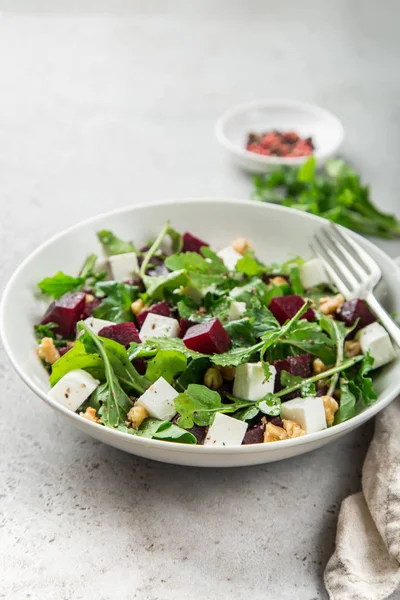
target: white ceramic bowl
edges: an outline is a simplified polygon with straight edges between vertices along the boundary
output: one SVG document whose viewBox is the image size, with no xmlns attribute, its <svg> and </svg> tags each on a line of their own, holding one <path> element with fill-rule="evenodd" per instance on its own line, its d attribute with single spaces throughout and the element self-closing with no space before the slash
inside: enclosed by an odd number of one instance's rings
<svg viewBox="0 0 400 600">
<path fill-rule="evenodd" d="M 266 262 L 283 260 L 296 253 L 307 257 L 310 253 L 308 244 L 313 233 L 325 222 L 321 219 L 292 209 L 254 202 L 216 199 L 195 199 L 191 200 L 171 201 L 125 208 L 87 220 L 57 235 L 36 250 L 24 261 L 11 278 L 3 295 L 0 316 L 1 334 L 6 351 L 15 369 L 28 386 L 51 407 L 75 424 L 79 429 L 99 440 L 128 452 L 153 459 L 177 464 L 213 467 L 250 465 L 279 460 L 315 449 L 337 438 L 368 420 L 393 400 L 400 391 L 400 358 L 395 361 L 379 374 L 375 384 L 380 397 L 376 403 L 354 418 L 335 427 L 299 438 L 275 443 L 233 447 L 215 447 L 193 446 L 140 438 L 114 431 L 87 421 L 58 404 L 47 395 L 49 387 L 47 373 L 36 356 L 33 326 L 44 311 L 44 302 L 35 298 L 37 281 L 60 270 L 72 274 L 77 273 L 85 255 L 100 249 L 95 232 L 106 227 L 125 239 L 132 239 L 139 247 L 158 232 L 168 219 L 180 231 L 190 231 L 209 242 L 216 248 L 225 246 L 234 238 L 240 236 L 250 240 L 258 256 Z M 400 271 L 386 254 L 369 242 L 352 234 L 366 250 L 370 252 L 382 269 L 384 284 L 381 292 L 386 310 L 400 312 Z M 18 427 L 18 423 L 10 423 L 9 427 Z"/>
<path fill-rule="evenodd" d="M 218 142 L 226 149 L 237 165 L 253 173 L 261 173 L 266 172 L 281 165 L 298 166 L 304 163 L 308 157 L 285 158 L 264 156 L 246 150 L 247 135 L 251 132 L 256 133 L 273 130 L 294 131 L 302 137 L 312 137 L 315 145 L 314 155 L 319 166 L 323 164 L 327 158 L 336 154 L 343 141 L 344 131 L 342 124 L 336 116 L 326 110 L 315 105 L 286 101 L 267 101 L 263 102 L 252 102 L 239 105 L 230 109 L 219 118 L 216 124 L 215 132 Z"/>
</svg>

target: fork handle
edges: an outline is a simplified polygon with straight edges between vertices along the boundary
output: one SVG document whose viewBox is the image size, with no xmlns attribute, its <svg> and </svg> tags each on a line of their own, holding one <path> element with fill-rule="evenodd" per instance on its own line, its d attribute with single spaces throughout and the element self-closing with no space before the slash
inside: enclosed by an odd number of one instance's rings
<svg viewBox="0 0 400 600">
<path fill-rule="evenodd" d="M 394 341 L 400 348 L 400 328 L 393 320 L 375 297 L 373 293 L 371 292 L 364 298 L 372 310 L 379 319 Z"/>
</svg>

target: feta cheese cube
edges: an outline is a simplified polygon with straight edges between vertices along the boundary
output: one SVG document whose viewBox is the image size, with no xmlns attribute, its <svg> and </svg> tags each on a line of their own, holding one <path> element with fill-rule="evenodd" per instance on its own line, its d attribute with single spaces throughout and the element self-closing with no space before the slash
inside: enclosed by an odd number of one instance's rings
<svg viewBox="0 0 400 600">
<path fill-rule="evenodd" d="M 97 335 L 102 328 L 107 327 L 111 325 L 115 325 L 115 323 L 111 321 L 107 320 L 100 319 L 93 317 L 87 317 L 83 322 Z M 79 335 L 82 335 L 83 332 L 80 332 Z"/>
<path fill-rule="evenodd" d="M 88 373 L 80 368 L 75 370 L 72 370 L 62 377 L 51 389 L 48 394 L 51 398 L 65 407 L 75 412 L 98 386 L 100 382 L 94 378 Z"/>
<path fill-rule="evenodd" d="M 230 307 L 228 315 L 228 320 L 231 321 L 237 320 L 242 318 L 243 315 L 246 311 L 246 303 L 244 302 L 232 301 L 230 305 Z"/>
<path fill-rule="evenodd" d="M 281 418 L 291 420 L 297 423 L 307 433 L 313 433 L 327 428 L 327 425 L 323 400 L 321 397 L 309 397 L 303 398 L 299 397 L 282 403 L 281 412 Z"/>
<path fill-rule="evenodd" d="M 132 252 L 110 256 L 109 259 L 113 280 L 120 282 L 131 280 L 133 275 L 139 272 L 139 267 L 136 253 Z"/>
<path fill-rule="evenodd" d="M 275 367 L 271 365 L 269 366 L 271 373 L 270 377 L 265 381 L 265 374 L 261 362 L 256 363 L 246 363 L 239 365 L 236 369 L 233 390 L 233 395 L 241 399 L 255 401 L 259 400 L 269 393 L 273 393 L 274 390 L 276 371 Z"/>
<path fill-rule="evenodd" d="M 357 335 L 363 354 L 369 352 L 374 361 L 372 368 L 374 369 L 382 366 L 394 359 L 395 355 L 392 343 L 388 333 L 379 323 L 374 322 L 360 330 Z"/>
<path fill-rule="evenodd" d="M 139 397 L 137 403 L 145 408 L 151 417 L 164 421 L 168 421 L 173 418 L 176 413 L 174 402 L 174 399 L 180 394 L 161 376 L 157 381 L 150 386 L 143 395 Z"/>
<path fill-rule="evenodd" d="M 305 289 L 308 289 L 320 285 L 325 284 L 329 284 L 329 278 L 322 260 L 318 258 L 313 258 L 303 264 L 299 269 L 300 273 L 300 279 L 302 284 Z"/>
<path fill-rule="evenodd" d="M 230 446 L 241 445 L 246 432 L 248 425 L 244 422 L 221 413 L 216 413 L 212 424 L 209 428 L 203 445 L 224 446 Z"/>
<path fill-rule="evenodd" d="M 179 324 L 177 320 L 172 318 L 153 313 L 149 313 L 146 318 L 140 330 L 139 335 L 140 339 L 144 342 L 146 339 L 154 337 L 165 337 L 174 338 L 178 336 L 179 332 Z"/>
<path fill-rule="evenodd" d="M 222 259 L 224 264 L 229 271 L 234 271 L 237 263 L 242 257 L 241 253 L 236 252 L 232 246 L 229 246 L 224 248 L 217 252 L 217 256 Z"/>
</svg>

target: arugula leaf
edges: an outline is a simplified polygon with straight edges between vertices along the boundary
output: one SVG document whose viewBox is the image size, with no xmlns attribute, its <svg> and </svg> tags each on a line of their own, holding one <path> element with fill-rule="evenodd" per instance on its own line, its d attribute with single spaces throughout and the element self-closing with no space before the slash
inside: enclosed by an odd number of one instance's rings
<svg viewBox="0 0 400 600">
<path fill-rule="evenodd" d="M 256 404 L 260 411 L 270 416 L 278 416 L 281 411 L 281 401 L 279 397 L 275 394 L 269 393 L 263 399 L 259 400 Z"/>
<path fill-rule="evenodd" d="M 250 406 L 239 410 L 232 415 L 235 418 L 242 421 L 246 421 L 250 420 L 254 418 L 258 415 L 260 411 L 258 407 L 254 404 L 253 406 Z"/>
<path fill-rule="evenodd" d="M 250 304 L 247 309 L 245 315 L 251 319 L 255 337 L 261 337 L 269 331 L 275 330 L 280 327 L 279 323 L 269 309 L 265 307 L 257 297 L 250 298 Z"/>
<path fill-rule="evenodd" d="M 69 292 L 79 291 L 85 282 L 85 277 L 75 277 L 65 274 L 61 271 L 59 271 L 53 276 L 44 278 L 37 284 L 43 294 L 57 299 Z"/>
<path fill-rule="evenodd" d="M 251 305 L 252 300 L 257 297 L 263 305 L 268 305 L 270 300 L 270 291 L 266 284 L 259 278 L 253 277 L 244 285 L 240 287 L 236 287 L 231 291 L 230 295 L 233 299 L 237 301 L 241 301 L 246 303 L 246 305 Z"/>
<path fill-rule="evenodd" d="M 326 364 L 331 364 L 335 359 L 335 340 L 327 336 L 318 323 L 314 322 L 309 322 L 305 320 L 300 320 L 295 326 L 291 328 L 290 333 L 280 340 L 280 343 L 290 346 L 305 353 L 309 353 L 321 359 Z"/>
<path fill-rule="evenodd" d="M 368 375 L 368 374 L 372 368 L 374 360 L 368 352 L 362 359 L 355 381 L 356 386 L 357 385 L 360 390 L 363 402 L 365 405 L 369 406 L 375 402 L 377 398 L 377 395 L 373 388 L 373 383 L 372 379 Z"/>
<path fill-rule="evenodd" d="M 294 293 L 298 295 L 303 296 L 305 295 L 305 290 L 301 282 L 300 274 L 300 270 L 298 266 L 296 266 L 291 269 L 289 274 L 290 282 L 292 288 Z"/>
<path fill-rule="evenodd" d="M 183 391 L 191 384 L 201 384 L 203 381 L 205 372 L 210 365 L 210 361 L 208 357 L 202 357 L 191 360 L 185 371 L 181 374 L 179 378 L 177 379 L 175 387 L 179 390 Z"/>
<path fill-rule="evenodd" d="M 189 285 L 190 281 L 188 276 L 185 270 L 180 270 L 167 274 L 169 275 L 153 276 L 143 275 L 142 280 L 145 286 L 148 296 L 154 300 L 159 300 L 163 299 L 164 295 L 167 290 L 170 291 Z"/>
<path fill-rule="evenodd" d="M 334 419 L 334 425 L 341 423 L 355 416 L 356 412 L 355 408 L 356 404 L 356 397 L 353 392 L 349 388 L 349 382 L 344 378 L 340 378 L 340 403 L 339 408 L 336 413 Z"/>
<path fill-rule="evenodd" d="M 166 258 L 165 264 L 172 272 L 181 271 L 185 271 L 190 279 L 191 284 L 197 289 L 202 290 L 219 286 L 230 285 L 227 275 L 228 271 L 222 261 L 212 250 L 204 246 L 201 250 L 203 256 L 194 252 L 188 252 L 172 255 Z"/>
<path fill-rule="evenodd" d="M 133 285 L 121 283 L 114 281 L 97 282 L 94 288 L 94 294 L 99 297 L 105 297 L 100 305 L 94 309 L 93 313 L 94 317 L 112 321 L 115 323 L 120 323 L 129 321 L 133 321 L 133 315 L 131 311 L 131 303 L 138 298 L 138 287 Z"/>
<path fill-rule="evenodd" d="M 229 335 L 231 340 L 232 345 L 234 348 L 239 347 L 246 347 L 249 345 L 253 345 L 257 342 L 254 334 L 252 322 L 247 318 L 243 318 L 235 321 L 231 321 L 224 326 L 225 330 Z"/>
<path fill-rule="evenodd" d="M 189 358 L 198 358 L 206 356 L 193 350 L 188 349 L 180 338 L 155 337 L 157 338 L 148 338 L 145 342 L 141 344 L 131 343 L 128 352 L 129 359 L 132 360 L 137 357 L 141 357 L 148 358 L 156 355 L 159 350 L 174 350 L 180 352 Z"/>
<path fill-rule="evenodd" d="M 265 273 L 271 272 L 271 268 L 261 263 L 256 257 L 253 250 L 247 249 L 242 258 L 238 262 L 236 266 L 236 271 L 245 274 L 249 276 L 259 276 Z"/>
<path fill-rule="evenodd" d="M 161 421 L 149 418 L 145 420 L 138 430 L 132 429 L 122 425 L 118 426 L 116 430 L 141 437 L 145 437 L 151 439 L 157 439 L 180 443 L 193 444 L 197 443 L 196 437 L 191 433 L 181 428 L 175 424 L 167 421 Z"/>
<path fill-rule="evenodd" d="M 127 253 L 133 252 L 138 253 L 138 250 L 132 242 L 127 242 L 120 239 L 116 236 L 111 231 L 107 230 L 102 230 L 97 232 L 97 236 L 105 251 L 108 256 Z"/>
<path fill-rule="evenodd" d="M 222 354 L 215 354 L 210 357 L 211 361 L 216 365 L 223 366 L 238 366 L 245 362 L 249 362 L 255 354 L 256 352 L 260 351 L 263 346 L 264 342 L 260 342 L 252 346 L 248 347 L 241 348 L 243 347 L 234 348 Z"/>
<path fill-rule="evenodd" d="M 146 378 L 153 383 L 162 376 L 167 382 L 171 384 L 175 377 L 180 373 L 185 371 L 187 363 L 187 358 L 183 353 L 173 350 L 160 350 L 152 360 L 147 363 Z"/>
<path fill-rule="evenodd" d="M 103 361 L 97 353 L 87 353 L 84 345 L 81 340 L 77 340 L 72 348 L 53 364 L 50 379 L 51 388 L 66 374 L 70 371 L 76 369 L 83 369 L 100 381 L 104 380 L 104 368 Z"/>
<path fill-rule="evenodd" d="M 302 397 L 312 396 L 316 396 L 316 390 L 314 382 L 309 382 L 305 379 L 301 377 L 293 375 L 282 369 L 280 378 L 281 384 L 285 387 L 290 387 L 299 384 L 300 386 L 300 393 Z"/>
<path fill-rule="evenodd" d="M 46 337 L 53 339 L 53 342 L 56 347 L 64 347 L 69 340 L 57 337 L 54 329 L 58 328 L 58 323 L 48 322 L 50 323 L 34 325 L 35 338 L 39 341 Z"/>
</svg>

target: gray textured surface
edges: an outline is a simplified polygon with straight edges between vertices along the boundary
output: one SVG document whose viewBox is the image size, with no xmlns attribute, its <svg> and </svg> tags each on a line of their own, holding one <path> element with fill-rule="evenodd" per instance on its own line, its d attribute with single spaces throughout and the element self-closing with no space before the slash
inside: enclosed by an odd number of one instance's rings
<svg viewBox="0 0 400 600">
<path fill-rule="evenodd" d="M 400 84 L 397 72 L 400 43 L 397 30 L 399 8 L 396 2 L 217 2 L 145 2 L 77 2 L 56 8 L 53 2 L 0 1 L 0 171 L 1 275 L 3 284 L 22 258 L 51 234 L 87 216 L 132 202 L 191 195 L 228 195 L 248 197 L 250 180 L 227 163 L 213 139 L 213 123 L 220 112 L 236 102 L 261 97 L 284 97 L 318 102 L 337 113 L 345 125 L 347 136 L 344 150 L 371 183 L 375 198 L 388 209 L 398 206 L 398 153 Z M 16 377 L 2 354 L 0 375 L 2 395 L 1 444 L 0 598 L 12 599 L 178 599 L 190 598 L 311 600 L 326 598 L 322 581 L 323 568 L 333 549 L 337 510 L 343 497 L 360 488 L 360 469 L 372 431 L 372 423 L 320 451 L 278 464 L 239 470 L 200 470 L 150 463 L 99 444 L 71 428 L 30 393 Z M 384 243 L 391 255 L 400 254 L 399 244 Z"/>
</svg>

